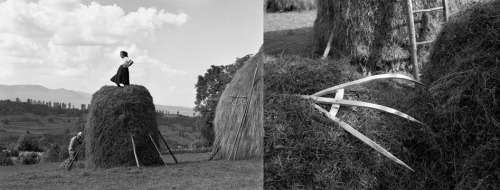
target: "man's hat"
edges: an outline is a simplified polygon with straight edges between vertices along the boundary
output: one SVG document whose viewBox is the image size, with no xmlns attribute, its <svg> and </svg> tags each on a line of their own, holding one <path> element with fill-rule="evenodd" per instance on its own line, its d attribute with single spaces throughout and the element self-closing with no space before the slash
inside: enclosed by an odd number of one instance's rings
<svg viewBox="0 0 500 190">
<path fill-rule="evenodd" d="M 77 135 L 78 136 L 82 136 L 82 132 L 78 132 Z"/>
</svg>

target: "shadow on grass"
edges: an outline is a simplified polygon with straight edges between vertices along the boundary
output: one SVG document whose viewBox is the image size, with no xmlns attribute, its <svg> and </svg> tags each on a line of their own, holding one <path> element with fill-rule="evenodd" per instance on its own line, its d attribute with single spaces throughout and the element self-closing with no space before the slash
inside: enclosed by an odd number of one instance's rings
<svg viewBox="0 0 500 190">
<path fill-rule="evenodd" d="M 276 31 L 264 32 L 264 50 L 267 55 L 281 56 L 282 55 L 295 55 L 303 57 L 311 57 L 316 56 L 312 53 L 314 52 L 313 41 L 313 27 L 305 27 L 301 28 Z"/>
</svg>

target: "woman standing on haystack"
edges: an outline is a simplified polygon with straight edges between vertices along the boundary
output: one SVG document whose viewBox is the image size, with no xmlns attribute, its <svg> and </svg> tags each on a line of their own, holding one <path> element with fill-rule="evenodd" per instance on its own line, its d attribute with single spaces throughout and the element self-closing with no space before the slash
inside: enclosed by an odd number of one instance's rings
<svg viewBox="0 0 500 190">
<path fill-rule="evenodd" d="M 122 63 L 118 69 L 117 73 L 111 78 L 111 81 L 115 83 L 118 87 L 121 87 L 120 84 L 121 83 L 125 85 L 130 85 L 129 78 L 129 72 L 128 67 L 130 67 L 134 62 L 128 57 L 128 53 L 125 51 L 121 51 L 120 53 L 120 57 L 122 58 L 121 64 Z"/>
</svg>

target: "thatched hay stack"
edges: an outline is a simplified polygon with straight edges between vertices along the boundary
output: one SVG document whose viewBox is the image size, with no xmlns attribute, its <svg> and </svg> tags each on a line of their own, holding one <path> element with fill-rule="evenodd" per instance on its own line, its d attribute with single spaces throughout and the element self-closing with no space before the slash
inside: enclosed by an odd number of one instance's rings
<svg viewBox="0 0 500 190">
<path fill-rule="evenodd" d="M 339 0 L 320 0 L 318 4 L 317 18 L 314 24 L 314 40 L 316 53 L 323 54 L 331 32 L 334 31 L 334 36 L 330 55 L 334 57 L 348 56 L 352 56 L 355 63 L 366 67 L 370 70 L 401 71 L 409 71 L 412 66 L 409 62 L 408 41 L 407 16 L 407 8 L 406 1 L 396 0 L 388 0 L 384 1 L 372 0 L 361 1 Z M 417 41 L 425 41 L 430 40 L 435 37 L 441 26 L 443 20 L 442 11 L 434 11 L 434 12 L 422 14 L 415 14 L 415 22 Z M 419 0 L 413 2 L 413 9 L 416 10 L 441 6 L 441 1 L 433 0 Z M 453 14 L 475 0 L 457 0 L 455 1 L 449 1 L 450 13 Z M 424 55 L 428 54 L 428 45 L 423 46 L 421 45 L 418 52 L 419 56 L 419 62 L 426 60 Z"/>
<path fill-rule="evenodd" d="M 428 119 L 432 121 L 436 133 L 436 137 L 444 165 L 442 167 L 453 172 L 454 179 L 457 183 L 456 189 L 494 189 L 500 187 L 500 176 L 496 167 L 491 167 L 500 165 L 499 153 L 500 137 L 500 1 L 496 0 L 488 3 L 479 3 L 470 9 L 460 13 L 445 24 L 432 49 L 429 63 L 423 66 L 422 81 L 429 84 L 429 92 L 434 108 Z M 459 167 L 452 163 L 461 163 Z"/>
<path fill-rule="evenodd" d="M 87 167 L 94 168 L 106 168 L 120 166 L 131 166 L 136 165 L 132 145 L 131 135 L 133 136 L 137 152 L 138 159 L 141 166 L 159 165 L 163 164 L 162 160 L 150 139 L 149 134 L 151 134 L 154 140 L 158 138 L 155 108 L 152 97 L 149 92 L 144 86 L 135 85 L 131 85 L 121 88 L 114 86 L 104 86 L 99 90 L 93 94 L 87 122 L 84 133 L 86 146 Z"/>
<path fill-rule="evenodd" d="M 261 51 L 248 60 L 242 68 L 238 70 L 231 82 L 227 85 L 219 100 L 216 110 L 214 125 L 215 134 L 214 149 L 215 159 L 243 159 L 259 157 L 263 157 L 263 135 L 264 131 L 263 126 L 263 90 L 264 86 L 263 79 L 263 61 L 264 57 L 261 47 Z"/>
</svg>

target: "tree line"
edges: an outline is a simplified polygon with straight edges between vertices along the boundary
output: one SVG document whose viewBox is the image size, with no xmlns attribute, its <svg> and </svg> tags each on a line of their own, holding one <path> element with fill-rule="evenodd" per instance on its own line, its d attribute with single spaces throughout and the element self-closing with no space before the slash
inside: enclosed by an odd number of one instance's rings
<svg viewBox="0 0 500 190">
<path fill-rule="evenodd" d="M 65 114 L 73 116 L 78 116 L 83 113 L 87 113 L 90 106 L 90 104 L 81 104 L 79 109 L 75 108 L 75 106 L 70 103 L 56 102 L 29 99 L 29 97 L 26 102 L 22 102 L 18 97 L 16 100 L 12 101 L 8 99 L 6 100 L 0 100 L 0 115 L 11 115 L 28 113 L 32 113 L 36 115 L 46 116 L 52 114 Z"/>
</svg>

